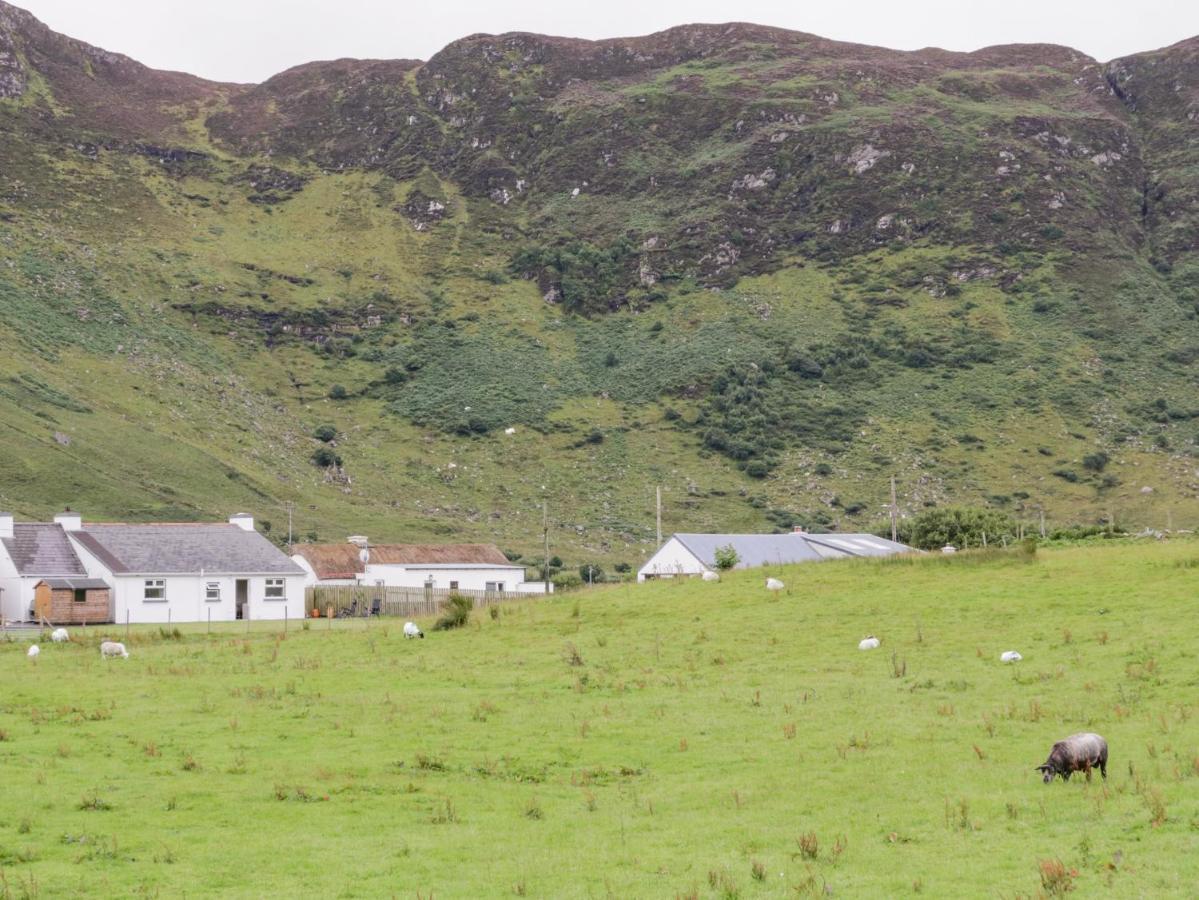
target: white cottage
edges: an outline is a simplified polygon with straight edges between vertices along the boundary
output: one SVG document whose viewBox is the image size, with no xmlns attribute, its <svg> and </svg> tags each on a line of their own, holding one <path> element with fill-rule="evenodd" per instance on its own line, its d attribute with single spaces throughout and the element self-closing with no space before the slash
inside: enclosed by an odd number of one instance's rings
<svg viewBox="0 0 1199 900">
<path fill-rule="evenodd" d="M 84 524 L 79 517 L 58 517 L 88 575 L 105 580 L 112 588 L 113 617 L 116 622 L 153 623 L 305 618 L 304 572 L 267 539 L 255 531 L 253 517 L 238 513 L 225 523 L 137 524 Z"/>
<path fill-rule="evenodd" d="M 545 593 L 544 582 L 525 582 L 525 567 L 511 563 L 499 548 L 492 544 L 370 544 L 365 537 L 355 536 L 340 544 L 300 544 L 293 547 L 292 561 L 305 571 L 308 585 L 366 585 L 370 586 L 475 591 L 499 593 Z"/>
<path fill-rule="evenodd" d="M 869 534 L 812 534 L 796 529 L 793 533 L 773 534 L 713 534 L 681 533 L 673 534 L 637 573 L 638 582 L 662 578 L 701 576 L 705 572 L 716 570 L 715 556 L 717 549 L 731 546 L 739 559 L 735 567 L 739 569 L 769 565 L 782 565 L 827 559 L 866 556 L 882 556 L 915 551 L 911 547 Z"/>
<path fill-rule="evenodd" d="M 74 514 L 66 512 L 57 517 L 53 523 L 16 523 L 12 514 L 0 512 L 0 614 L 5 622 L 35 621 L 34 601 L 36 587 L 43 581 L 57 585 L 70 583 L 72 590 L 84 592 L 79 602 L 88 606 L 89 592 L 97 593 L 106 588 L 104 584 L 87 579 L 88 573 L 75 551 L 62 522 L 74 521 Z"/>
</svg>

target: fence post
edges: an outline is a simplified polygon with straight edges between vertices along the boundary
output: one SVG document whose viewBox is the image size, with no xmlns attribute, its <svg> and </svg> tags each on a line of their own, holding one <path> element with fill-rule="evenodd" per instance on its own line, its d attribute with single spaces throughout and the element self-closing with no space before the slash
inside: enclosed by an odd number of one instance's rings
<svg viewBox="0 0 1199 900">
<path fill-rule="evenodd" d="M 288 610 L 285 604 L 284 611 L 285 615 L 284 616 L 284 633 L 286 634 L 288 627 Z"/>
<path fill-rule="evenodd" d="M 210 634 L 211 632 L 211 619 L 212 611 L 210 606 L 207 611 L 207 633 Z"/>
<path fill-rule="evenodd" d="M 129 611 L 127 607 L 126 614 L 126 635 L 125 635 L 127 642 L 129 639 Z"/>
</svg>

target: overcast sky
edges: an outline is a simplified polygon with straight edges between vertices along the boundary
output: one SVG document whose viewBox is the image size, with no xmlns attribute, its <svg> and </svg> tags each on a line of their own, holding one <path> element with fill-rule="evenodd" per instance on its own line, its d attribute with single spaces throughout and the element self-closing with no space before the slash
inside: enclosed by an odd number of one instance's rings
<svg viewBox="0 0 1199 900">
<path fill-rule="evenodd" d="M 288 67 L 313 60 L 352 57 L 427 59 L 445 44 L 469 34 L 526 31 L 594 39 L 645 34 L 683 23 L 746 21 L 810 32 L 831 38 L 903 49 L 931 46 L 963 51 L 1000 43 L 1043 42 L 1069 45 L 1101 60 L 1165 46 L 1199 33 L 1199 0 L 1004 0 L 995 3 L 984 0 L 820 0 L 606 0 L 542 2 L 538 0 L 435 0 L 419 3 L 390 0 L 14 0 L 55 30 L 134 58 L 156 68 L 181 70 L 221 81 L 257 82 Z"/>
</svg>

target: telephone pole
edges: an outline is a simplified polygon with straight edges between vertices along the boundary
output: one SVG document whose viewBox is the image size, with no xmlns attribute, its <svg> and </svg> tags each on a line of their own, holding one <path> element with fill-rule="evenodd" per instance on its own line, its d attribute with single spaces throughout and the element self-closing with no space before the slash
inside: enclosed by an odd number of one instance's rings
<svg viewBox="0 0 1199 900">
<path fill-rule="evenodd" d="M 657 485 L 656 490 L 656 530 L 657 546 L 661 548 L 662 542 L 662 531 L 661 516 L 662 512 L 661 487 Z"/>
<path fill-rule="evenodd" d="M 895 476 L 893 474 L 890 479 L 890 495 L 891 499 L 890 510 L 891 532 L 891 540 L 897 543 L 897 524 L 898 514 Z"/>
<path fill-rule="evenodd" d="M 286 501 L 285 506 L 288 516 L 288 551 L 291 552 L 293 543 L 293 515 L 295 507 L 294 501 Z"/>
<path fill-rule="evenodd" d="M 549 534 L 548 511 L 548 501 L 543 501 L 543 535 L 544 547 L 543 570 L 543 582 L 546 590 L 548 593 L 549 579 L 548 573 L 549 563 Z"/>
</svg>

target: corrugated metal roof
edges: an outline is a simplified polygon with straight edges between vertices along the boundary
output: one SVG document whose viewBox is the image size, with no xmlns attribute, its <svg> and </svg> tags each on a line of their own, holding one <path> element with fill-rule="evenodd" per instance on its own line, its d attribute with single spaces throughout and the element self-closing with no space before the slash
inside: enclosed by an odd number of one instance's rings
<svg viewBox="0 0 1199 900">
<path fill-rule="evenodd" d="M 373 544 L 368 546 L 370 564 L 422 566 L 513 566 L 501 550 L 493 544 Z M 301 544 L 293 546 L 293 553 L 300 555 L 309 563 L 319 580 L 333 580 L 352 579 L 364 573 L 365 567 L 359 556 L 361 549 L 358 545 L 347 542 L 336 544 Z"/>
<path fill-rule="evenodd" d="M 115 574 L 174 574 L 277 575 L 300 575 L 303 571 L 264 536 L 234 525 L 222 524 L 168 524 L 146 525 L 89 524 L 71 535 Z"/>
<path fill-rule="evenodd" d="M 882 556 L 912 551 L 911 547 L 869 534 L 814 534 L 793 532 L 780 534 L 704 534 L 682 533 L 672 535 L 706 566 L 715 567 L 715 549 L 732 545 L 739 558 L 738 567 L 753 567 L 772 564 L 785 564 L 825 559 L 858 556 Z"/>
<path fill-rule="evenodd" d="M 55 523 L 18 523 L 13 526 L 13 536 L 1 539 L 20 576 L 79 575 L 87 574 L 63 528 Z"/>
</svg>

